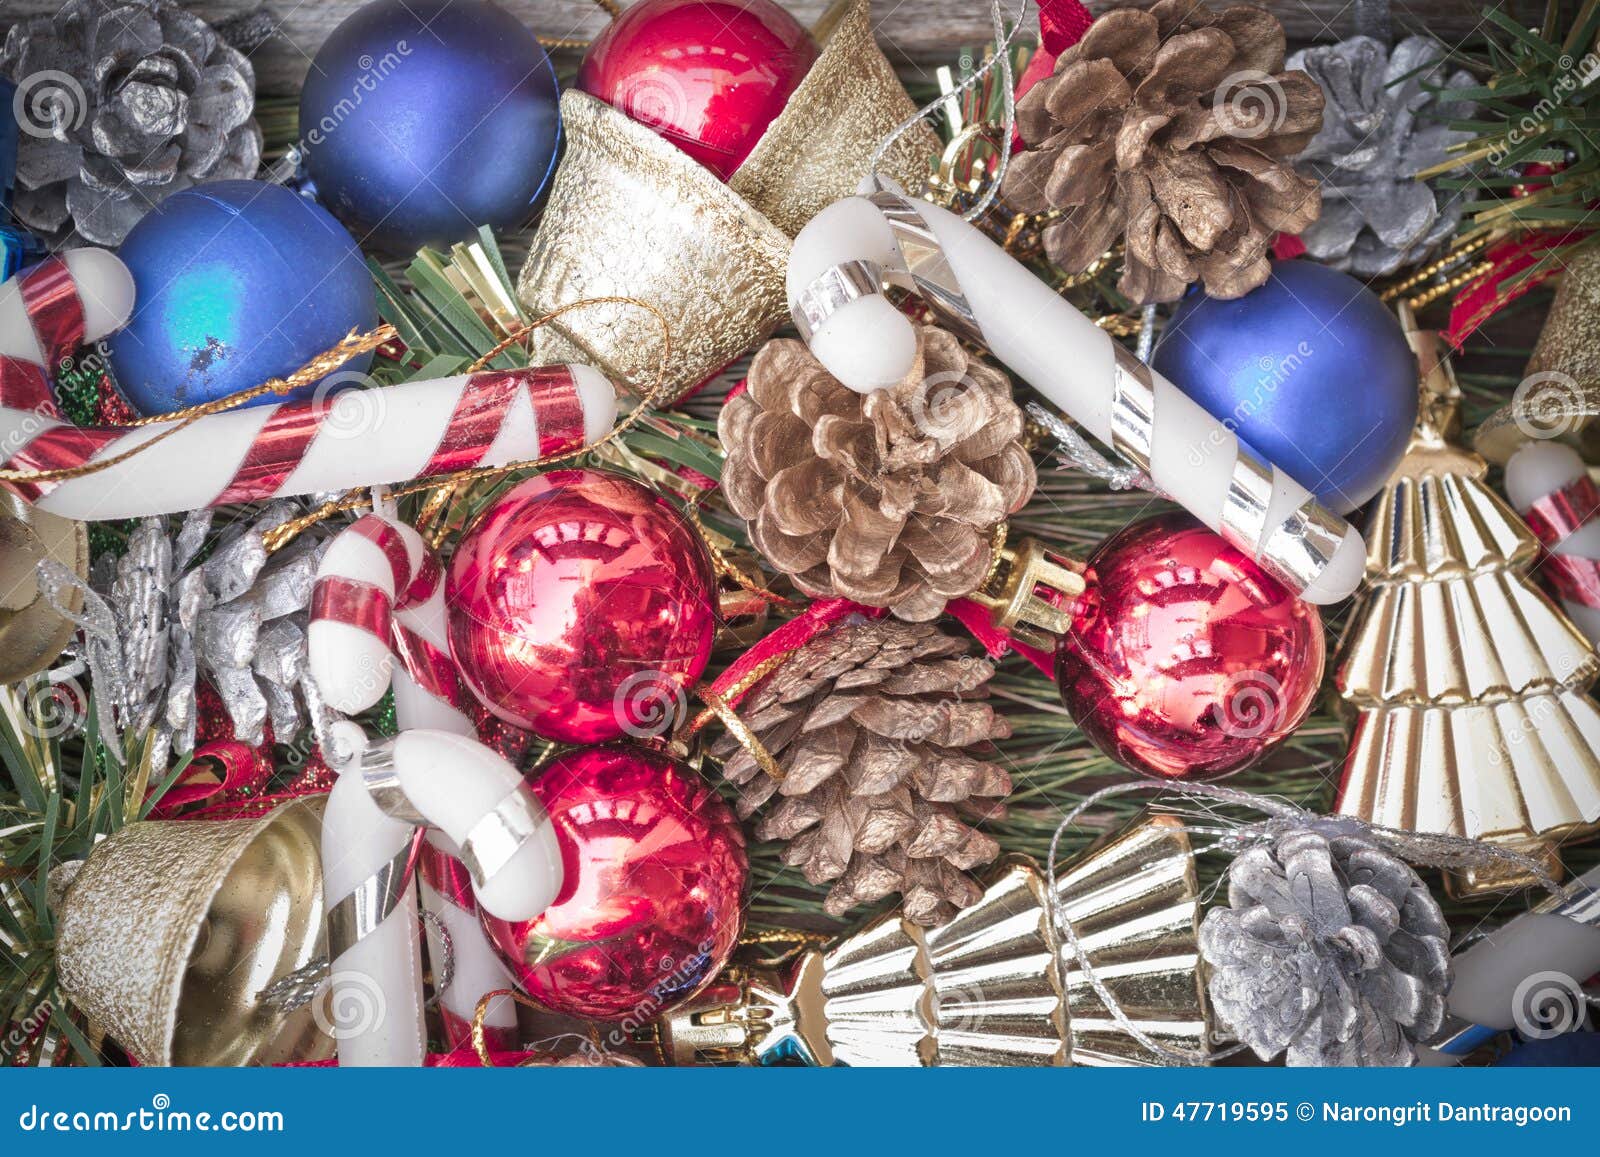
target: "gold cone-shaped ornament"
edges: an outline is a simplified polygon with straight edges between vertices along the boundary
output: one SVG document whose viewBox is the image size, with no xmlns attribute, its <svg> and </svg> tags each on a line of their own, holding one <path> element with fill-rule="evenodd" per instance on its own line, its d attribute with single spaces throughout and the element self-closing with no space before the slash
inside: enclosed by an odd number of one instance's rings
<svg viewBox="0 0 1600 1157">
<path fill-rule="evenodd" d="M 1486 461 L 1458 445 L 1460 392 L 1432 334 L 1418 330 L 1408 313 L 1403 316 L 1423 373 L 1420 421 L 1405 455 L 1374 504 L 1367 531 L 1367 586 L 1340 640 L 1334 684 L 1355 722 L 1335 810 L 1377 825 L 1490 840 L 1532 855 L 1557 873 L 1556 843 L 1600 823 L 1600 710 L 1586 692 L 1600 668 L 1591 646 L 1528 575 L 1538 555 L 1537 539 L 1507 503 L 1485 485 Z M 1513 865 L 1450 875 L 1446 886 L 1457 896 L 1531 886 L 1534 875 Z"/>
<path fill-rule="evenodd" d="M 100 843 L 72 878 L 55 910 L 57 963 L 63 993 L 96 1024 L 143 1065 L 218 1066 L 322 1059 L 333 1054 L 334 1040 L 318 1026 L 311 1004 L 288 1013 L 261 1000 L 262 990 L 325 952 L 320 852 L 321 800 L 288 802 L 260 818 L 223 821 L 144 821 L 132 823 Z"/>
<path fill-rule="evenodd" d="M 618 303 L 574 308 L 531 335 L 536 361 L 587 361 L 640 394 L 654 387 L 666 357 L 661 401 L 679 397 L 759 342 L 788 317 L 784 279 L 791 237 L 822 207 L 855 192 L 879 143 L 916 110 L 871 36 L 869 0 L 839 0 L 817 26 L 822 53 L 780 114 L 727 184 L 655 132 L 587 94 L 569 89 L 560 100 L 566 149 L 516 290 L 526 312 L 535 318 L 588 298 L 634 298 L 659 312 L 670 331 L 670 348 L 657 317 L 637 305 Z M 920 124 L 906 133 L 886 157 L 881 172 L 913 189 L 922 185 L 940 145 L 931 130 Z"/>
<path fill-rule="evenodd" d="M 1030 859 L 1004 861 L 981 899 L 939 928 L 922 929 L 891 912 L 824 949 L 810 949 L 782 970 L 732 968 L 700 996 L 658 1023 L 662 1053 L 671 1063 L 802 1063 L 859 1066 L 969 1066 L 1150 1065 L 1162 1063 L 1109 1015 L 1071 950 L 1062 945 L 1050 923 L 1046 877 Z M 1056 877 L 1062 909 L 1100 978 L 1133 1022 L 1162 1044 L 1193 1053 L 1209 1054 L 1212 1028 L 1196 940 L 1200 908 L 1191 846 L 1179 820 L 1158 815 L 1077 859 Z"/>
</svg>

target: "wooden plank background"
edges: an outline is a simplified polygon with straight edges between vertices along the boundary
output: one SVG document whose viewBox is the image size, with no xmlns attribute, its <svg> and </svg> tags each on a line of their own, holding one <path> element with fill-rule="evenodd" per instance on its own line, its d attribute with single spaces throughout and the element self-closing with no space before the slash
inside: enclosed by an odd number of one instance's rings
<svg viewBox="0 0 1600 1157">
<path fill-rule="evenodd" d="M 277 22 L 280 34 L 253 53 L 261 94 L 296 93 L 317 49 L 333 29 L 365 0 L 197 0 L 184 5 L 212 22 L 261 9 Z M 950 57 L 958 47 L 990 40 L 988 6 L 985 0 L 874 0 L 874 21 L 880 39 L 895 65 L 914 75 L 923 61 Z M 1359 5 L 1355 0 L 1273 0 L 1265 5 L 1278 14 L 1293 42 L 1333 41 L 1354 33 Z M 1489 0 L 1394 0 L 1392 7 L 1395 30 L 1425 29 L 1447 41 L 1458 42 L 1473 33 Z M 497 0 L 543 36 L 588 39 L 607 19 L 591 0 Z M 55 14 L 62 0 L 0 0 L 0 27 L 22 17 Z M 827 0 L 781 0 L 800 19 L 810 24 L 827 6 Z M 1539 0 L 1501 0 L 1504 6 L 1532 24 L 1543 10 Z M 1128 5 L 1118 0 L 1086 0 L 1093 11 Z M 1033 22 L 1035 7 L 1030 0 L 1028 20 Z M 1010 10 L 1017 0 L 1004 0 Z"/>
</svg>

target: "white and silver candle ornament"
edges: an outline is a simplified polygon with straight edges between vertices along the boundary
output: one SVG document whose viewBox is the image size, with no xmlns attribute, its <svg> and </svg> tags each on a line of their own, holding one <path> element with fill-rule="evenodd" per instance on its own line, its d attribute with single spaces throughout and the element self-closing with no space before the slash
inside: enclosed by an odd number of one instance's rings
<svg viewBox="0 0 1600 1157">
<path fill-rule="evenodd" d="M 983 234 L 950 211 L 881 186 L 874 192 L 836 202 L 813 219 L 795 240 L 788 271 L 788 297 L 795 323 L 818 359 L 841 382 L 860 393 L 890 387 L 911 371 L 917 346 L 913 323 L 883 295 L 891 285 L 922 297 L 942 326 L 986 346 L 994 356 L 1189 511 L 1311 603 L 1330 604 L 1352 595 L 1362 579 L 1366 551 L 1358 533 L 1295 481 L 1244 453 L 1234 433 L 1160 375 L 1152 371 Z"/>
<path fill-rule="evenodd" d="M 307 665 L 329 705 L 351 714 L 371 708 L 393 684 L 397 727 L 451 733 L 476 742 L 476 728 L 460 700 L 462 683 L 451 676 L 444 585 L 440 568 L 416 529 L 387 514 L 372 513 L 342 531 L 329 546 L 320 563 L 307 638 Z M 438 828 L 428 830 L 425 841 L 430 847 L 418 860 L 418 890 L 423 910 L 431 915 L 429 938 L 439 1002 L 446 1015 L 446 1035 L 454 1046 L 462 1026 L 472 1022 L 479 999 L 488 992 L 513 988 L 514 982 L 482 930 L 460 848 Z M 367 816 L 374 832 L 384 833 L 377 861 L 364 864 L 370 877 L 385 861 L 410 850 L 410 832 Z M 507 996 L 491 999 L 483 1023 L 491 1036 L 511 1037 L 516 1032 L 516 1005 Z M 390 933 L 395 942 L 385 946 L 398 958 L 415 959 L 415 946 L 399 943 L 399 933 Z M 455 964 L 446 983 L 438 963 L 447 953 Z M 364 613 L 352 603 L 369 603 L 377 613 Z"/>
<path fill-rule="evenodd" d="M 326 895 L 334 898 L 328 914 L 332 1024 L 342 1066 L 417 1066 L 424 1060 L 423 999 L 414 879 L 421 829 L 438 827 L 449 839 L 471 877 L 475 901 L 490 914 L 506 920 L 530 920 L 549 906 L 559 891 L 563 877 L 560 853 L 547 813 L 512 764 L 473 739 L 444 731 L 404 730 L 392 740 L 368 745 L 344 764 L 326 808 L 322 844 Z M 365 739 L 354 724 L 339 724 L 343 739 L 360 745 Z"/>
<path fill-rule="evenodd" d="M 1454 1065 L 1501 1033 L 1512 1029 L 1536 1038 L 1571 1030 L 1581 1021 L 1585 998 L 1581 982 L 1600 972 L 1600 870 L 1597 866 L 1568 884 L 1558 892 L 1463 950 L 1453 958 L 1454 981 L 1447 1002 L 1447 1021 L 1420 1060 L 1430 1066 Z"/>
<path fill-rule="evenodd" d="M 1521 446 L 1505 464 L 1505 490 L 1513 506 L 1529 523 L 1552 556 L 1543 574 L 1559 594 L 1564 610 L 1591 643 L 1600 643 L 1600 494 L 1580 453 L 1564 442 L 1534 439 Z"/>
</svg>

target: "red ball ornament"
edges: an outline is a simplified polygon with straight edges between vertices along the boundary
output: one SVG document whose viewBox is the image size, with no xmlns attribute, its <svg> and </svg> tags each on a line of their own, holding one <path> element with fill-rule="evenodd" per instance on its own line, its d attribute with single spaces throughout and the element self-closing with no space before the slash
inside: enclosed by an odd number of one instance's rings
<svg viewBox="0 0 1600 1157">
<path fill-rule="evenodd" d="M 1056 674 L 1061 698 L 1085 734 L 1107 755 L 1137 770 L 1174 779 L 1211 779 L 1239 770 L 1290 735 L 1313 705 L 1323 672 L 1326 644 L 1317 608 L 1298 599 L 1247 556 L 1185 515 L 1171 514 L 1136 522 L 1103 544 L 1090 559 L 1085 575 L 1087 589 L 1056 654 Z"/>
<path fill-rule="evenodd" d="M 665 499 L 631 480 L 602 470 L 553 470 L 517 485 L 484 511 L 465 532 L 451 561 L 447 589 L 450 650 L 465 681 L 490 711 L 515 726 L 563 743 L 588 744 L 630 735 L 658 734 L 668 721 L 665 713 L 703 671 L 712 647 L 717 615 L 715 580 L 709 555 L 697 535 Z"/>
<path fill-rule="evenodd" d="M 619 1020 L 635 1013 L 652 1017 L 693 995 L 723 968 L 738 942 L 747 862 L 741 831 L 728 807 L 692 770 L 663 755 L 638 748 L 611 746 L 570 752 L 549 764 L 533 787 L 551 817 L 563 857 L 564 887 L 554 904 L 535 920 L 513 923 L 485 916 L 482 921 L 490 939 L 527 994 L 555 1012 L 591 1019 Z"/>
<path fill-rule="evenodd" d="M 651 128 L 726 181 L 744 161 L 816 60 L 819 49 L 805 28 L 774 0 L 644 0 L 628 8 L 593 41 L 581 64 L 576 86 Z"/>
</svg>

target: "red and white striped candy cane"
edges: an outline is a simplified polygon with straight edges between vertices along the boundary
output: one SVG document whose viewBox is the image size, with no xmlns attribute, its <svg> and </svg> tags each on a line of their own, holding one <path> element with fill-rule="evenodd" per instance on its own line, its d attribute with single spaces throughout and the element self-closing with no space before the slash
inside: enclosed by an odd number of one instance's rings
<svg viewBox="0 0 1600 1157">
<path fill-rule="evenodd" d="M 475 726 L 461 703 L 464 691 L 449 654 L 442 574 L 435 557 L 412 527 L 378 514 L 367 514 L 336 537 L 325 552 L 313 591 L 307 642 L 309 668 L 330 707 L 352 714 L 373 706 L 393 681 L 397 721 L 401 729 L 429 729 L 474 738 Z M 481 930 L 469 875 L 456 844 L 440 831 L 431 830 L 416 862 L 422 904 L 449 936 L 455 974 L 439 996 L 446 1036 L 452 1047 L 468 1042 L 476 1003 L 483 993 L 511 988 L 514 983 Z M 515 1003 L 502 995 L 490 1002 L 484 1024 L 492 1048 L 510 1049 L 517 1047 Z M 435 962 L 443 960 L 443 938 L 429 925 L 430 951 Z"/>
<path fill-rule="evenodd" d="M 616 417 L 615 387 L 590 367 L 571 365 L 488 372 L 335 393 L 330 397 L 225 411 L 196 419 L 148 449 L 87 476 L 9 484 L 41 509 L 83 521 L 175 513 L 210 506 L 390 483 L 481 466 L 498 466 L 577 448 L 610 432 Z M 101 250 L 81 250 L 26 271 L 0 289 L 0 458 L 8 470 L 45 471 L 70 469 L 123 455 L 182 425 L 175 421 L 135 427 L 79 428 L 64 420 L 55 403 L 48 369 L 84 341 L 98 340 L 125 323 L 133 304 L 133 284 L 120 260 Z"/>
<path fill-rule="evenodd" d="M 1600 642 L 1600 492 L 1580 455 L 1571 446 L 1555 441 L 1530 441 L 1516 451 L 1505 467 L 1505 484 L 1508 498 L 1546 548 L 1547 555 L 1539 571 L 1557 593 L 1569 617 L 1592 643 Z"/>
</svg>

